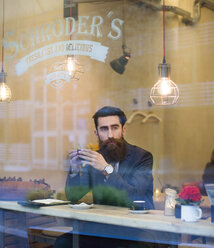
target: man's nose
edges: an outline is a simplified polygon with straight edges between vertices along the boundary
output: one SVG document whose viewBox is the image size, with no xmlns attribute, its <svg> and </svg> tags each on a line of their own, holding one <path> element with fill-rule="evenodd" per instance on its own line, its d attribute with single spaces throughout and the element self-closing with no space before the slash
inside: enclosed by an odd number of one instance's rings
<svg viewBox="0 0 214 248">
<path fill-rule="evenodd" d="M 112 138 L 113 137 L 113 133 L 111 129 L 109 129 L 108 136 L 108 138 Z"/>
</svg>

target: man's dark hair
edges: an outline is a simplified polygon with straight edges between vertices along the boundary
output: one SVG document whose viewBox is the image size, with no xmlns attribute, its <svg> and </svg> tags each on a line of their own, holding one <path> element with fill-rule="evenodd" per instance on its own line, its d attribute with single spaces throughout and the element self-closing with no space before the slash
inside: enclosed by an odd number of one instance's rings
<svg viewBox="0 0 214 248">
<path fill-rule="evenodd" d="M 114 116 L 118 116 L 121 124 L 123 127 L 124 125 L 127 120 L 125 113 L 120 109 L 115 107 L 107 106 L 106 106 L 102 108 L 97 111 L 93 116 L 94 122 L 96 128 L 97 130 L 98 123 L 98 119 L 99 117 Z"/>
</svg>

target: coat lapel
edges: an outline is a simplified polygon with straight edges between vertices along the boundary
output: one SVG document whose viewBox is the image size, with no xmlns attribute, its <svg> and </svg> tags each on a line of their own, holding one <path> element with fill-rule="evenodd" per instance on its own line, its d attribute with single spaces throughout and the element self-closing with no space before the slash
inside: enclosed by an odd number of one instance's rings
<svg viewBox="0 0 214 248">
<path fill-rule="evenodd" d="M 132 153 L 131 150 L 132 150 L 131 146 L 126 142 L 127 154 L 124 160 L 122 160 L 119 164 L 119 171 L 118 171 L 121 176 L 125 176 L 127 173 L 129 169 L 129 160 L 130 160 L 132 156 L 131 157 Z"/>
</svg>

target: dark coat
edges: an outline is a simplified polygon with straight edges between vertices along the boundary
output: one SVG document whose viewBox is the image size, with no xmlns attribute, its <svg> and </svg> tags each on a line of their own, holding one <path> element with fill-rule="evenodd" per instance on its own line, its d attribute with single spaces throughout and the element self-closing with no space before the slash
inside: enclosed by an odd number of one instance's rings
<svg viewBox="0 0 214 248">
<path fill-rule="evenodd" d="M 80 172 L 76 175 L 72 175 L 71 170 L 69 171 L 66 182 L 66 189 L 76 186 L 81 185 L 89 185 L 90 188 L 95 189 L 96 186 L 114 187 L 118 190 L 122 190 L 127 193 L 130 201 L 137 200 L 146 200 L 146 207 L 150 209 L 154 209 L 153 198 L 153 177 L 152 173 L 153 159 L 152 154 L 145 150 L 136 146 L 131 145 L 126 142 L 127 148 L 127 154 L 124 160 L 120 161 L 119 166 L 119 171 L 117 172 L 114 171 L 107 180 L 100 170 L 99 171 L 88 165 L 85 166 L 82 171 L 80 177 Z M 66 194 L 68 199 L 73 196 L 68 195 L 68 190 L 66 190 Z M 95 203 L 99 203 L 101 202 L 96 202 L 97 198 L 95 198 Z"/>
<path fill-rule="evenodd" d="M 214 182 L 214 163 L 212 162 L 208 163 L 206 165 L 202 179 L 204 184 L 213 184 Z"/>
</svg>

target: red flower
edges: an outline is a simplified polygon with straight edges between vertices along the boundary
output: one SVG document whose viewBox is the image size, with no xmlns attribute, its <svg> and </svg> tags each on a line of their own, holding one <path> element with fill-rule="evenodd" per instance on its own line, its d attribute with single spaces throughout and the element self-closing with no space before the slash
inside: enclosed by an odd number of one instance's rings
<svg viewBox="0 0 214 248">
<path fill-rule="evenodd" d="M 184 200 L 193 202 L 197 202 L 201 200 L 201 194 L 199 189 L 197 188 L 199 187 L 193 186 L 186 186 L 186 188 L 185 186 L 179 194 L 179 197 Z"/>
</svg>

